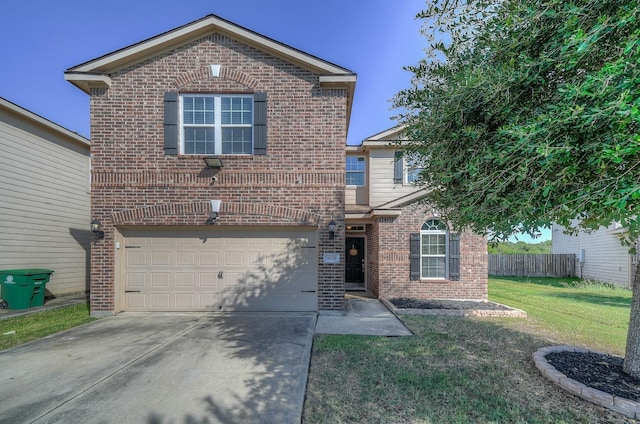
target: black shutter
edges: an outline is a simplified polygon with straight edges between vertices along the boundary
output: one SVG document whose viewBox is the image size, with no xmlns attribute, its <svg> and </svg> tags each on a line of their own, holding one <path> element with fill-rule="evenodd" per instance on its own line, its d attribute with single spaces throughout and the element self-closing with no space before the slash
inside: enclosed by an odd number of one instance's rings
<svg viewBox="0 0 640 424">
<path fill-rule="evenodd" d="M 179 150 L 178 147 L 179 142 L 178 131 L 178 92 L 165 92 L 164 97 L 164 151 L 166 155 L 177 155 Z"/>
<path fill-rule="evenodd" d="M 266 155 L 267 151 L 267 93 L 255 93 L 253 101 L 254 101 L 254 155 Z"/>
<path fill-rule="evenodd" d="M 449 280 L 454 281 L 460 281 L 460 235 L 455 233 L 449 234 Z"/>
<path fill-rule="evenodd" d="M 397 151 L 395 152 L 394 161 L 394 183 L 397 184 L 402 184 L 403 180 L 403 152 L 401 151 Z"/>
<path fill-rule="evenodd" d="M 410 233 L 410 281 L 419 281 L 421 276 L 421 271 L 420 242 L 420 233 Z"/>
</svg>

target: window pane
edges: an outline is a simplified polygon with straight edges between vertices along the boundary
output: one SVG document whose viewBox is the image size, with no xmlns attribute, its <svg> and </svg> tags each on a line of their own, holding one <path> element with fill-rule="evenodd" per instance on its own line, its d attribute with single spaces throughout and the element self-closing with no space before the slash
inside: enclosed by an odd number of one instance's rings
<svg viewBox="0 0 640 424">
<path fill-rule="evenodd" d="M 227 124 L 240 125 L 244 124 L 248 125 L 252 124 L 252 99 L 247 97 L 223 97 L 221 100 L 221 121 L 223 125 Z"/>
<path fill-rule="evenodd" d="M 214 154 L 214 128 L 198 127 L 184 127 L 184 154 Z"/>
<path fill-rule="evenodd" d="M 422 234 L 422 255 L 446 255 L 446 239 L 445 234 Z"/>
<path fill-rule="evenodd" d="M 422 278 L 445 278 L 445 257 L 422 257 Z"/>
<path fill-rule="evenodd" d="M 346 175 L 346 184 L 349 185 L 364 186 L 364 173 L 362 172 L 347 172 Z"/>
<path fill-rule="evenodd" d="M 224 127 L 222 130 L 222 154 L 252 154 L 252 129 L 245 127 Z"/>
<path fill-rule="evenodd" d="M 346 160 L 346 170 L 349 171 L 364 171 L 365 167 L 365 161 L 363 157 L 347 157 Z"/>
<path fill-rule="evenodd" d="M 214 121 L 214 97 L 183 97 L 183 125 L 213 125 Z"/>
</svg>

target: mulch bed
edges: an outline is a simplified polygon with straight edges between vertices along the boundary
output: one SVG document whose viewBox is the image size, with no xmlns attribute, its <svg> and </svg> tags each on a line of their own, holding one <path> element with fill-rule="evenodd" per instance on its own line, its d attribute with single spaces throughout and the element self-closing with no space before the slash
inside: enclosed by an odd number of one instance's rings
<svg viewBox="0 0 640 424">
<path fill-rule="evenodd" d="M 577 352 L 563 351 L 561 352 L 553 352 L 545 355 L 545 359 L 557 370 L 569 378 L 606 393 L 634 401 L 640 401 L 640 381 L 622 372 L 623 358 L 594 352 Z"/>
<path fill-rule="evenodd" d="M 433 309 L 456 310 L 510 310 L 508 307 L 492 302 L 453 300 L 422 300 L 407 298 L 394 298 L 388 299 L 396 308 L 407 309 Z"/>
</svg>

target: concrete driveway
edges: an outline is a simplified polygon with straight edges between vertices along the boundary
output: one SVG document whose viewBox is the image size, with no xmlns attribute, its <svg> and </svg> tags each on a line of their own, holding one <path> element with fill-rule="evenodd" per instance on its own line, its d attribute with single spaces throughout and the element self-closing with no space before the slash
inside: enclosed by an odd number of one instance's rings
<svg viewBox="0 0 640 424">
<path fill-rule="evenodd" d="M 139 423 L 158 424 L 203 423 L 295 423 L 300 422 L 316 317 L 316 313 L 191 313 L 187 314 L 139 313 L 124 313 L 0 352 L 0 419 L 1 423 Z"/>
</svg>

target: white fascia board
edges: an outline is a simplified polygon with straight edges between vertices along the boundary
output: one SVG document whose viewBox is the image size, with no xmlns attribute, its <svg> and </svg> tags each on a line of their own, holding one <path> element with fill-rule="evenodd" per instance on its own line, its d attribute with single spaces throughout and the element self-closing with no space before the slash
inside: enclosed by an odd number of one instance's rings
<svg viewBox="0 0 640 424">
<path fill-rule="evenodd" d="M 75 72 L 66 72 L 64 76 L 65 80 L 70 82 L 78 87 L 82 90 L 88 93 L 91 87 L 108 88 L 112 85 L 112 79 L 108 75 L 100 74 L 83 73 Z"/>
<path fill-rule="evenodd" d="M 399 125 L 401 126 L 396 126 L 383 131 L 366 138 L 363 142 L 365 144 L 371 144 L 371 142 L 381 141 L 382 142 L 390 142 L 389 137 L 402 133 L 406 127 L 406 125 Z"/>
<path fill-rule="evenodd" d="M 141 42 L 70 69 L 75 72 L 113 72 L 126 64 L 131 63 L 156 54 L 161 51 L 175 45 L 211 32 L 217 31 L 243 41 L 260 49 L 268 51 L 287 60 L 297 63 L 316 72 L 343 75 L 352 75 L 351 71 L 292 48 L 234 24 L 214 16 L 211 16 Z"/>
</svg>

